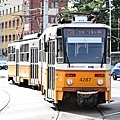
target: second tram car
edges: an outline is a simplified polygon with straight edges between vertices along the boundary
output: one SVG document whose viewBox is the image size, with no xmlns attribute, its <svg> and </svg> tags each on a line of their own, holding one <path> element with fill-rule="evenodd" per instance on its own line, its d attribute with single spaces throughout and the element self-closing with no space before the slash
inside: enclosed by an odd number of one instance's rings
<svg viewBox="0 0 120 120">
<path fill-rule="evenodd" d="M 62 22 L 61 24 L 47 28 L 37 39 L 31 40 L 27 40 L 28 38 L 24 41 L 13 43 L 14 44 L 18 43 L 19 51 L 18 53 L 16 48 L 13 52 L 8 51 L 11 56 L 11 52 L 19 55 L 19 60 L 17 63 L 17 55 L 14 59 L 14 65 L 9 65 L 12 63 L 9 61 L 8 71 L 9 79 L 16 80 L 20 82 L 37 83 L 38 81 L 38 85 L 44 96 L 44 99 L 52 101 L 57 104 L 59 104 L 59 101 L 75 101 L 81 106 L 85 105 L 92 106 L 96 105 L 101 103 L 110 102 L 111 98 L 111 80 L 110 69 L 111 65 L 110 52 L 110 41 L 109 26 L 105 25 L 106 24 L 94 23 L 89 21 L 85 21 L 87 17 L 83 16 L 82 17 L 77 15 L 77 17 L 74 16 L 74 19 L 66 23 Z M 25 53 L 29 53 L 28 57 Z M 8 46 L 9 50 L 11 45 Z M 23 56 L 26 56 L 24 59 L 23 60 Z M 28 47 L 25 49 L 25 45 Z M 12 69 L 17 69 L 13 71 Z M 37 82 L 33 81 L 38 80 Z"/>
<path fill-rule="evenodd" d="M 18 41 L 16 41 L 8 45 L 8 59 L 9 57 L 8 66 L 8 80 L 12 80 L 14 84 L 15 83 L 21 85 L 28 85 L 34 88 L 38 87 L 38 56 L 39 42 L 37 34 L 31 34 L 33 35 L 28 35 L 26 36 L 22 39 Z"/>
</svg>

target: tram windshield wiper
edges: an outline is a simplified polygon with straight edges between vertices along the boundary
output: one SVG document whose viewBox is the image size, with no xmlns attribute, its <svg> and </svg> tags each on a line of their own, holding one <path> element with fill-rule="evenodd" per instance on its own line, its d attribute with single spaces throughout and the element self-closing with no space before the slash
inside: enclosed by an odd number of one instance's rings
<svg viewBox="0 0 120 120">
<path fill-rule="evenodd" d="M 104 52 L 102 58 L 101 63 L 101 67 L 100 65 L 101 69 L 103 67 L 104 57 Z"/>
<path fill-rule="evenodd" d="M 67 53 L 68 52 L 65 52 L 65 56 L 66 56 L 69 67 L 70 69 L 70 64 L 69 59 Z"/>
</svg>

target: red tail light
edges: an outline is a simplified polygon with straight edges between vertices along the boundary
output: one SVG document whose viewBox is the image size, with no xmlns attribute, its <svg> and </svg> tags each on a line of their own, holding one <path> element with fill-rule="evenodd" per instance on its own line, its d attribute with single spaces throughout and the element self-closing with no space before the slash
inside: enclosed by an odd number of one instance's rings
<svg viewBox="0 0 120 120">
<path fill-rule="evenodd" d="M 69 77 L 75 77 L 77 75 L 75 74 L 67 74 L 64 76 Z"/>
<path fill-rule="evenodd" d="M 105 77 L 105 74 L 96 74 L 93 76 L 98 77 Z"/>
</svg>

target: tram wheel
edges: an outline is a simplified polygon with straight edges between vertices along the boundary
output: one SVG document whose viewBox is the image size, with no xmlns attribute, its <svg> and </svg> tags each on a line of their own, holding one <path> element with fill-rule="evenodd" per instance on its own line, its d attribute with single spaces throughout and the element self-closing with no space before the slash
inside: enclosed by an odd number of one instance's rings
<svg viewBox="0 0 120 120">
<path fill-rule="evenodd" d="M 33 84 L 32 89 L 34 90 L 38 90 L 38 86 L 34 86 Z"/>
</svg>

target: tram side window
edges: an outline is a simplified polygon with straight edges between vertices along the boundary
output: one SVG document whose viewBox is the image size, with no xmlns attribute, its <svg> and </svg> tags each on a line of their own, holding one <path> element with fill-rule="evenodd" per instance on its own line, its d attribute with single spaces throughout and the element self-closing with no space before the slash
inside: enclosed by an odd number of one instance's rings
<svg viewBox="0 0 120 120">
<path fill-rule="evenodd" d="M 46 58 L 45 45 L 46 35 L 44 35 L 44 39 L 43 50 L 42 56 L 43 58 L 43 62 L 46 62 Z"/>
<path fill-rule="evenodd" d="M 15 62 L 15 48 L 13 46 L 9 46 L 11 47 L 8 47 L 8 60 L 12 62 Z"/>
<path fill-rule="evenodd" d="M 11 47 L 8 47 L 8 54 L 11 53 Z"/>
<path fill-rule="evenodd" d="M 20 54 L 20 61 L 23 61 L 23 55 L 25 54 L 21 53 Z"/>
<path fill-rule="evenodd" d="M 12 45 L 12 53 L 15 53 L 15 49 Z"/>
<path fill-rule="evenodd" d="M 8 47 L 8 61 L 11 61 L 11 54 L 10 56 L 11 51 L 11 47 Z"/>
<path fill-rule="evenodd" d="M 110 63 L 110 38 L 108 38 L 107 40 L 107 44 L 106 48 L 107 46 L 106 55 L 106 62 L 109 63 Z"/>
<path fill-rule="evenodd" d="M 55 40 L 52 44 L 52 56 L 53 60 L 52 58 L 52 64 L 55 64 Z"/>
<path fill-rule="evenodd" d="M 24 61 L 27 61 L 28 63 L 29 59 L 29 44 L 25 44 L 24 47 Z"/>
<path fill-rule="evenodd" d="M 57 41 L 57 62 L 59 63 L 63 62 L 63 42 L 62 38 L 58 38 Z"/>
<path fill-rule="evenodd" d="M 26 45 L 22 45 L 20 48 L 20 61 L 25 62 L 23 61 L 28 62 L 29 62 L 29 44 L 24 44 Z"/>
<path fill-rule="evenodd" d="M 46 57 L 45 46 L 45 42 L 46 36 L 44 34 L 44 38 L 43 36 L 42 40 L 39 41 L 39 61 L 46 62 Z"/>
</svg>

